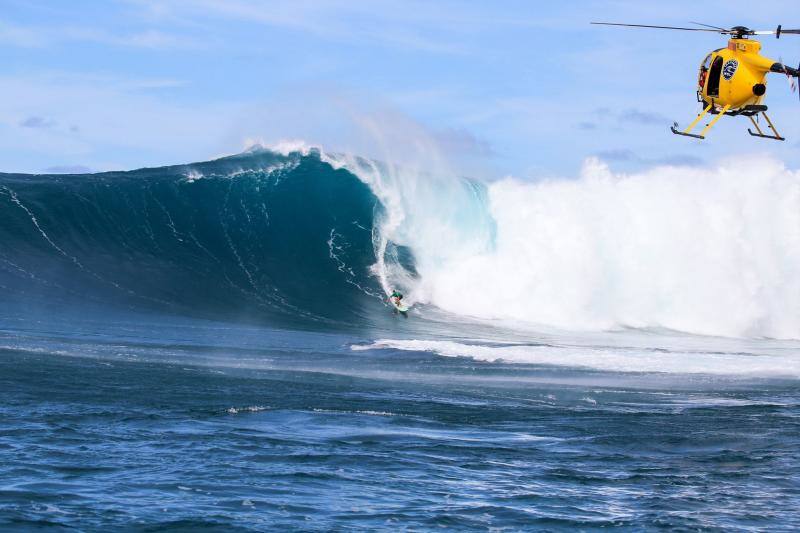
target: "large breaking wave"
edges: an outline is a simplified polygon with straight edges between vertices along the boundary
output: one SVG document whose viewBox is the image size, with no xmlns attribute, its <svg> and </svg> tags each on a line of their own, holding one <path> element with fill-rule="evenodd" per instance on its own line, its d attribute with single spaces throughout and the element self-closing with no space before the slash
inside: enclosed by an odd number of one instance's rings
<svg viewBox="0 0 800 533">
<path fill-rule="evenodd" d="M 0 283 L 7 299 L 21 305 L 38 305 L 47 300 L 71 305 L 78 301 L 140 309 L 158 308 L 173 312 L 237 319 L 354 320 L 367 315 L 365 306 L 381 288 L 367 272 L 373 263 L 372 224 L 376 201 L 367 186 L 347 171 L 334 169 L 315 155 L 282 155 L 266 151 L 255 151 L 206 163 L 115 173 L 60 176 L 1 175 L 0 180 Z"/>
<path fill-rule="evenodd" d="M 589 161 L 578 179 L 524 182 L 508 178 L 489 184 L 349 157 L 308 149 L 283 153 L 258 150 L 205 163 L 91 175 L 0 175 L 0 284 L 5 302 L 20 305 L 55 305 L 78 301 L 135 308 L 162 308 L 173 312 L 236 318 L 371 324 L 376 315 L 386 314 L 381 302 L 388 288 L 400 286 L 413 302 L 476 318 L 555 326 L 566 329 L 663 328 L 701 334 L 757 337 L 800 338 L 800 176 L 772 160 L 742 161 L 712 169 L 662 168 L 635 175 L 615 175 L 599 162 Z"/>
</svg>

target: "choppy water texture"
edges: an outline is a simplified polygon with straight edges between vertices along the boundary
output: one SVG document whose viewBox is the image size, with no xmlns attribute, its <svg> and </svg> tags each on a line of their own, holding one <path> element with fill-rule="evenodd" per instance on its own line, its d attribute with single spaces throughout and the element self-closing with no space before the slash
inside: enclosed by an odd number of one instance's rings
<svg viewBox="0 0 800 533">
<path fill-rule="evenodd" d="M 591 333 L 504 319 L 469 318 L 441 309 L 426 284 L 444 257 L 433 257 L 391 228 L 392 200 L 374 183 L 311 154 L 282 156 L 263 151 L 205 164 L 92 176 L 0 176 L 0 528 L 10 530 L 420 530 L 441 528 L 480 530 L 570 529 L 789 530 L 800 528 L 800 342 L 793 340 L 700 336 L 659 327 L 621 328 Z M 488 217 L 474 217 L 475 255 L 503 252 L 503 226 L 494 227 Z M 400 283 L 418 300 L 408 319 L 393 315 L 382 300 L 386 283 Z M 458 189 L 472 208 L 486 204 L 486 191 L 473 183 Z M 789 333 L 794 326 L 771 314 L 763 322 Z"/>
</svg>

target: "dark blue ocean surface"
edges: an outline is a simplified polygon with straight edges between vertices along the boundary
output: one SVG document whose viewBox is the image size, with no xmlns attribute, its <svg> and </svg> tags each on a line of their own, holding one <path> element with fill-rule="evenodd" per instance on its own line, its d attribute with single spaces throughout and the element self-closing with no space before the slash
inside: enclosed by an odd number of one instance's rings
<svg viewBox="0 0 800 533">
<path fill-rule="evenodd" d="M 776 380 L 734 380 L 584 371 L 446 358 L 424 352 L 350 349 L 368 340 L 349 335 L 295 332 L 196 321 L 137 323 L 132 319 L 123 322 L 44 325 L 25 321 L 4 321 L 0 345 L 0 525 L 13 529 L 49 525 L 95 530 L 160 528 L 237 530 L 292 529 L 427 529 L 442 526 L 467 529 L 588 528 L 605 526 L 698 529 L 791 529 L 799 526 L 800 481 L 800 407 L 796 382 Z"/>
<path fill-rule="evenodd" d="M 597 333 L 560 331 L 466 318 L 425 305 L 415 305 L 407 319 L 393 314 L 384 300 L 386 278 L 410 285 L 417 279 L 414 250 L 382 240 L 376 230 L 385 208 L 362 180 L 313 153 L 281 155 L 262 151 L 201 164 L 82 176 L 0 176 L 0 530 L 301 530 L 553 530 L 564 529 L 793 530 L 800 527 L 800 376 L 797 341 L 703 337 L 662 330 L 626 329 Z M 468 196 L 481 200 L 481 186 L 467 185 Z"/>
</svg>

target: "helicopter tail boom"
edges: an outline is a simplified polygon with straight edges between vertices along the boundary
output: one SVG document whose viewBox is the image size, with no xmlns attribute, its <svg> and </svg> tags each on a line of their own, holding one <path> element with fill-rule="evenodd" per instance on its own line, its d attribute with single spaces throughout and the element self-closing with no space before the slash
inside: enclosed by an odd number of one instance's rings
<svg viewBox="0 0 800 533">
<path fill-rule="evenodd" d="M 800 69 L 797 69 L 790 67 L 778 62 L 773 64 L 770 69 L 771 72 L 776 73 L 783 73 L 789 76 L 794 77 L 800 77 Z"/>
</svg>

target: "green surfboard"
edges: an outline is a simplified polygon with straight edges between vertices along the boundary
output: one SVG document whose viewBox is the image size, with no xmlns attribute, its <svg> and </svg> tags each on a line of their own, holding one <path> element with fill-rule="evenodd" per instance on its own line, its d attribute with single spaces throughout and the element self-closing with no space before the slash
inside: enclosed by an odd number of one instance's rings
<svg viewBox="0 0 800 533">
<path fill-rule="evenodd" d="M 395 303 L 393 299 L 389 299 L 393 307 L 399 312 L 404 315 L 407 315 L 409 308 L 405 305 L 401 303 L 399 305 Z"/>
</svg>

